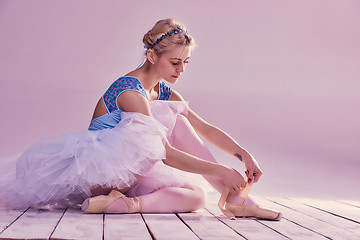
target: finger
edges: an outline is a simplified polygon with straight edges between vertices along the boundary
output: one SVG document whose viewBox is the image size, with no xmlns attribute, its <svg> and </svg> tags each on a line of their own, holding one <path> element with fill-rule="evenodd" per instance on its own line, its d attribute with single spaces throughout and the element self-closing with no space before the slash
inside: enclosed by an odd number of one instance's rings
<svg viewBox="0 0 360 240">
<path fill-rule="evenodd" d="M 257 182 L 262 174 L 260 173 L 255 173 L 254 176 L 254 182 Z"/>
<path fill-rule="evenodd" d="M 248 170 L 247 175 L 248 179 L 254 180 L 254 174 L 255 174 L 253 170 L 248 171 L 250 170 Z"/>
<path fill-rule="evenodd" d="M 242 186 L 244 189 L 247 185 L 247 181 L 244 180 L 243 184 L 242 182 Z"/>
<path fill-rule="evenodd" d="M 255 173 L 253 175 L 253 181 L 254 183 L 258 181 L 259 177 L 259 175 Z"/>
<path fill-rule="evenodd" d="M 244 189 L 242 188 L 245 188 L 247 184 L 247 183 L 243 178 L 242 180 L 238 186 L 239 189 L 242 190 Z"/>
<path fill-rule="evenodd" d="M 247 179 L 249 179 L 249 171 L 247 169 L 245 172 Z"/>
</svg>

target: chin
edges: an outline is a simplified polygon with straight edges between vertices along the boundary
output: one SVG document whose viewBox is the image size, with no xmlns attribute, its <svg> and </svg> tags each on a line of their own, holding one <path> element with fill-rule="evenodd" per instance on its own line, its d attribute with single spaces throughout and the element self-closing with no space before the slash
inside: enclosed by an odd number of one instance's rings
<svg viewBox="0 0 360 240">
<path fill-rule="evenodd" d="M 173 84 L 177 82 L 178 78 L 175 78 L 172 77 L 164 79 L 166 82 Z"/>
</svg>

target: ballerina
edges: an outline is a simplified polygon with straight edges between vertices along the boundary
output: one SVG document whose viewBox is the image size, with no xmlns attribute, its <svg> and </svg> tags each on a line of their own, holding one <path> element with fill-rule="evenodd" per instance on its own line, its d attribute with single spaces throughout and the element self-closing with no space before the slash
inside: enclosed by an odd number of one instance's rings
<svg viewBox="0 0 360 240">
<path fill-rule="evenodd" d="M 171 144 L 167 146 L 167 154 L 163 163 L 187 171 L 200 173 L 191 169 L 187 169 L 171 164 L 172 151 L 180 150 L 184 152 L 216 164 L 216 161 L 197 134 L 199 134 L 221 149 L 231 154 L 246 164 L 249 185 L 241 180 L 240 185 L 227 186 L 223 178 L 206 171 L 201 173 L 215 188 L 224 195 L 229 195 L 225 204 L 225 213 L 230 212 L 234 215 L 256 217 L 277 220 L 281 219 L 281 213 L 273 210 L 260 207 L 248 199 L 248 204 L 243 204 L 246 196 L 239 194 L 246 192 L 238 190 L 244 187 L 251 188 L 252 182 L 257 182 L 262 174 L 258 164 L 251 154 L 234 141 L 228 134 L 203 120 L 199 115 L 186 106 L 186 113 L 176 116 L 175 125 L 168 139 Z M 176 82 L 185 69 L 190 57 L 191 50 L 194 44 L 192 37 L 187 33 L 185 27 L 171 19 L 160 20 L 144 37 L 143 41 L 146 48 L 146 62 L 139 68 L 127 74 L 140 80 L 148 96 L 153 96 L 149 101 L 160 99 L 180 102 L 186 104 L 182 96 L 176 91 L 163 84 L 162 80 L 172 83 Z M 128 198 L 120 192 L 115 190 L 108 194 L 88 199 L 82 204 L 82 209 L 87 212 L 109 212 L 113 213 L 136 212 L 167 212 L 195 210 L 203 204 L 203 197 L 194 186 L 187 185 L 182 187 L 191 189 L 191 191 L 186 190 L 190 195 L 183 194 L 181 198 L 177 197 L 173 198 L 173 193 L 167 191 L 181 191 L 185 189 L 164 188 L 138 197 Z M 150 110 L 141 110 L 149 108 L 146 101 L 143 106 L 126 107 L 127 103 L 132 101 L 137 103 L 138 99 L 129 99 L 120 95 L 117 102 L 128 111 L 137 111 L 150 115 Z M 186 202 L 187 197 L 193 207 L 187 208 L 181 208 Z M 154 181 L 148 177 L 144 177 L 140 182 Z M 102 115 L 104 111 L 99 114 L 95 111 L 95 116 Z M 160 95 L 166 91 L 166 98 Z M 161 121 L 155 112 L 153 116 Z M 224 189 L 230 189 L 230 191 L 224 193 Z M 142 188 L 140 183 L 136 188 Z M 194 199 L 197 195 L 201 199 Z"/>
<path fill-rule="evenodd" d="M 188 172 L 201 175 L 218 191 L 223 194 L 218 204 L 228 218 L 241 217 L 253 217 L 274 220 L 281 220 L 281 212 L 256 205 L 247 196 L 251 186 L 259 180 L 262 172 L 255 158 L 224 131 L 208 123 L 191 109 L 180 93 L 167 86 L 165 82 L 175 83 L 184 71 L 190 58 L 194 42 L 184 26 L 171 19 L 159 20 L 143 37 L 143 42 L 146 48 L 146 59 L 143 65 L 116 80 L 98 101 L 88 130 L 78 133 L 65 134 L 45 139 L 29 148 L 16 162 L 16 178 L 11 181 L 0 177 L 0 190 L 6 193 L 0 197 L 3 205 L 17 207 L 32 206 L 79 207 L 87 213 L 184 212 L 197 210 L 204 205 L 205 195 L 201 187 L 180 172 Z M 199 135 L 217 147 L 245 164 L 246 170 L 246 180 L 238 171 L 217 162 L 201 139 Z"/>
</svg>

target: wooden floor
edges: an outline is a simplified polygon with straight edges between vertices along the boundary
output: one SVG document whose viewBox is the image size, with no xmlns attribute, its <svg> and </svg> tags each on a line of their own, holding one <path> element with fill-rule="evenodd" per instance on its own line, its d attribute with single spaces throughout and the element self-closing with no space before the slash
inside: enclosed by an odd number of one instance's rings
<svg viewBox="0 0 360 240">
<path fill-rule="evenodd" d="M 222 216 L 214 201 L 210 201 L 203 209 L 192 213 L 170 214 L 85 214 L 78 210 L 71 209 L 51 211 L 41 211 L 33 209 L 29 209 L 22 211 L 6 210 L 0 211 L 0 239 L 128 239 L 184 239 L 188 240 L 195 239 L 248 239 L 252 240 L 259 239 L 338 239 L 345 240 L 349 239 L 360 240 L 360 201 L 332 200 L 318 200 L 306 198 L 277 198 L 255 197 L 256 201 L 261 205 L 281 210 L 284 218 L 279 222 L 241 218 L 236 220 L 229 220 Z"/>
</svg>

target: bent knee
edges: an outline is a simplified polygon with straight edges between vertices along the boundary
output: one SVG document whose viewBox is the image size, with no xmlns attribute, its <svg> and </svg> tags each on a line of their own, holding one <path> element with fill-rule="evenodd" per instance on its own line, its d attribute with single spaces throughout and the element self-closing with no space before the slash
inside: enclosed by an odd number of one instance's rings
<svg viewBox="0 0 360 240">
<path fill-rule="evenodd" d="M 204 206 L 206 202 L 206 196 L 204 191 L 202 190 L 204 189 L 198 188 L 197 193 L 198 197 L 197 202 L 198 205 L 197 206 L 198 208 L 196 209 L 199 209 L 203 207 L 204 207 Z"/>
<path fill-rule="evenodd" d="M 190 124 L 190 123 L 187 118 L 187 117 L 181 114 L 178 114 L 176 117 L 176 122 L 182 123 L 185 124 Z"/>
<path fill-rule="evenodd" d="M 198 210 L 204 206 L 206 202 L 206 198 L 205 193 L 200 187 L 195 186 L 191 186 L 191 188 L 193 191 L 191 202 L 192 207 L 192 211 Z"/>
<path fill-rule="evenodd" d="M 192 126 L 188 119 L 183 115 L 179 114 L 176 118 L 176 120 L 174 128 L 175 129 L 181 130 L 180 132 L 185 130 L 186 129 L 192 129 Z"/>
<path fill-rule="evenodd" d="M 186 117 L 182 115 L 178 115 L 176 119 L 175 125 L 170 137 L 170 142 L 174 144 L 176 148 L 187 148 L 185 149 L 192 148 L 194 144 L 195 146 L 200 145 L 198 144 L 203 142 L 202 141 L 189 121 Z"/>
</svg>

